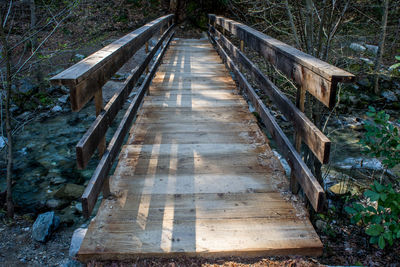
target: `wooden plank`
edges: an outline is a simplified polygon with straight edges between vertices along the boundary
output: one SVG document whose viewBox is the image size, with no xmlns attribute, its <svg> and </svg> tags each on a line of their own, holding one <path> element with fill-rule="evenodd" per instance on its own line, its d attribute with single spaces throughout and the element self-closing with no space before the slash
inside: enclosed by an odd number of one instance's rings
<svg viewBox="0 0 400 267">
<path fill-rule="evenodd" d="M 260 116 L 262 121 L 266 126 L 266 128 L 276 143 L 279 150 L 291 166 L 291 169 L 298 181 L 307 197 L 314 209 L 318 212 L 322 211 L 325 198 L 325 194 L 323 189 L 304 162 L 302 160 L 300 156 L 276 122 L 273 116 L 240 71 L 223 49 L 219 43 L 215 41 L 214 37 L 211 35 L 212 40 L 214 41 L 221 56 L 232 71 L 234 72 L 235 76 L 238 80 L 240 87 L 245 89 L 247 91 L 247 95 Z"/>
<path fill-rule="evenodd" d="M 165 174 L 165 171 L 175 171 L 173 168 L 159 169 L 160 174 L 139 175 L 144 169 L 138 169 L 132 176 L 126 167 L 124 172 L 116 172 L 119 181 L 112 181 L 114 189 L 127 188 L 131 188 L 130 195 L 156 194 L 165 195 L 172 194 L 170 195 L 179 194 L 184 195 L 191 194 L 212 193 L 223 195 L 221 192 L 238 193 L 246 193 L 250 192 L 257 193 L 276 192 L 277 186 L 273 183 L 275 176 L 269 176 L 264 173 L 272 171 L 258 164 L 257 170 L 254 170 L 239 166 L 235 167 L 229 166 L 225 168 L 232 168 L 241 172 L 235 173 L 231 172 L 225 173 L 213 166 L 213 170 L 218 170 L 214 173 L 212 172 L 204 173 L 200 168 L 190 172 L 189 169 L 181 174 L 179 170 L 177 175 L 171 175 Z M 173 187 L 168 187 L 168 183 L 177 185 Z M 131 205 L 125 209 L 132 209 Z M 112 180 L 117 178 L 113 175 Z M 258 213 L 259 216 L 263 216 L 263 214 Z M 261 173 L 256 173 L 258 169 Z"/>
<path fill-rule="evenodd" d="M 137 123 L 188 123 L 193 122 L 197 123 L 228 122 L 243 122 L 241 121 L 252 122 L 250 121 L 256 122 L 255 117 L 247 112 L 245 108 L 236 109 L 232 108 L 227 109 L 223 108 L 216 108 L 217 110 L 213 112 L 211 108 L 205 108 L 197 110 L 194 110 L 190 108 L 170 108 L 167 110 L 160 110 L 153 107 L 149 108 L 143 107 L 144 112 L 138 116 Z"/>
<path fill-rule="evenodd" d="M 128 34 L 100 50 L 90 56 L 50 79 L 53 84 L 60 84 L 70 87 L 71 110 L 75 111 L 79 111 L 93 96 L 96 90 L 102 87 L 127 60 L 132 57 L 137 50 L 144 45 L 146 41 L 150 39 L 159 28 L 170 22 L 175 15 L 166 15 L 155 20 Z"/>
<path fill-rule="evenodd" d="M 244 100 L 240 99 L 234 100 L 185 100 L 181 101 L 171 100 L 156 100 L 146 99 L 148 100 L 144 102 L 143 107 L 162 107 L 166 108 L 187 107 L 195 108 L 202 107 L 242 107 L 242 106 L 247 104 Z"/>
<path fill-rule="evenodd" d="M 102 186 L 107 177 L 113 162 L 122 144 L 127 132 L 129 131 L 130 125 L 139 107 L 152 79 L 163 56 L 174 33 L 173 32 L 155 60 L 148 75 L 147 75 L 139 89 L 137 94 L 132 101 L 119 125 L 119 126 L 110 142 L 105 153 L 99 163 L 82 196 L 83 215 L 88 219 L 96 202 Z"/>
<path fill-rule="evenodd" d="M 247 57 L 216 29 L 212 28 L 219 40 L 218 40 L 229 53 L 232 58 L 241 64 L 250 73 L 252 78 L 256 80 L 263 91 L 273 102 L 286 117 L 293 122 L 296 131 L 321 163 L 325 164 L 329 162 L 329 159 L 331 143 L 329 139 L 310 121 L 302 111 L 298 108 L 269 80 L 255 64 L 250 61 Z"/>
<path fill-rule="evenodd" d="M 212 178 L 215 174 L 215 181 L 226 179 L 237 182 L 235 176 L 241 174 L 252 174 L 245 176 L 254 180 L 271 185 L 276 184 L 273 179 L 277 178 L 271 174 L 275 171 L 279 171 L 279 175 L 282 170 L 278 164 L 266 164 L 263 159 L 250 152 L 251 153 L 242 153 L 239 155 L 226 155 L 225 157 L 209 155 L 201 157 L 194 154 L 187 157 L 177 157 L 172 154 L 170 158 L 166 157 L 162 157 L 159 159 L 138 157 L 122 158 L 121 159 L 114 173 L 114 176 L 129 176 L 131 181 L 135 181 L 141 179 L 154 179 L 155 182 L 164 182 L 175 178 L 171 177 L 165 180 L 169 173 L 175 173 L 180 176 L 187 176 L 189 180 L 191 175 L 192 181 L 197 179 L 198 183 L 202 183 L 205 185 L 213 185 Z M 247 190 L 251 187 L 253 191 L 256 189 L 250 185 L 249 179 L 240 184 L 240 190 Z M 196 178 L 192 175 L 205 174 L 210 175 L 207 179 L 203 177 Z M 165 176 L 156 179 L 153 175 Z M 176 164 L 171 165 L 171 160 L 175 161 Z M 261 190 L 261 187 L 256 190 Z M 233 192 L 231 190 L 226 191 Z"/>
<path fill-rule="evenodd" d="M 217 132 L 241 132 L 246 130 L 250 131 L 254 131 L 258 129 L 258 126 L 255 119 L 248 121 L 234 122 L 214 121 L 210 122 L 206 122 L 200 123 L 191 121 L 189 122 L 168 122 L 168 124 L 164 123 L 143 123 L 138 120 L 135 122 L 135 126 L 131 128 L 131 133 L 138 133 L 138 134 L 150 132 L 169 133 L 180 133 L 185 132 L 189 129 L 198 132 L 203 132 L 207 131 L 208 133 Z"/>
<path fill-rule="evenodd" d="M 248 47 L 260 53 L 266 59 L 302 87 L 306 88 L 309 92 L 325 105 L 330 108 L 334 107 L 336 100 L 336 90 L 338 82 L 350 82 L 354 80 L 354 75 L 300 51 L 286 44 L 238 22 L 210 14 L 209 17 L 211 21 L 216 23 L 230 32 L 235 36 L 245 42 Z"/>
<path fill-rule="evenodd" d="M 140 65 L 135 67 L 132 74 L 128 77 L 121 88 L 109 101 L 102 112 L 97 117 L 90 127 L 80 140 L 76 146 L 77 165 L 79 169 L 84 169 L 89 161 L 99 143 L 104 137 L 107 130 L 122 107 L 137 82 L 165 39 L 172 29 L 174 25 L 172 25 L 160 39 L 151 51 Z"/>
<path fill-rule="evenodd" d="M 303 219 L 299 219 L 293 212 L 287 202 L 283 201 L 277 193 L 250 193 L 230 194 L 206 193 L 208 194 L 168 195 L 127 195 L 116 201 L 107 201 L 102 204 L 101 211 L 89 227 L 88 232 L 84 239 L 77 258 L 82 261 L 96 260 L 126 260 L 139 257 L 166 257 L 189 256 L 214 257 L 233 256 L 250 257 L 272 255 L 320 255 L 322 251 L 322 245 L 309 222 Z M 138 203 L 133 209 L 126 209 L 128 203 Z"/>
<path fill-rule="evenodd" d="M 218 156 L 225 156 L 235 154 L 239 155 L 244 154 L 253 153 L 257 155 L 263 156 L 267 154 L 271 156 L 274 153 L 268 152 L 269 146 L 262 144 L 237 144 L 222 143 L 218 144 L 179 144 L 179 150 L 175 152 L 178 158 L 191 157 L 195 154 L 204 157 L 220 155 Z M 121 152 L 121 157 L 130 158 L 135 158 L 139 156 L 144 159 L 153 158 L 170 157 L 171 149 L 175 146 L 172 144 L 154 144 L 152 145 L 128 145 L 123 147 L 125 148 Z"/>
</svg>

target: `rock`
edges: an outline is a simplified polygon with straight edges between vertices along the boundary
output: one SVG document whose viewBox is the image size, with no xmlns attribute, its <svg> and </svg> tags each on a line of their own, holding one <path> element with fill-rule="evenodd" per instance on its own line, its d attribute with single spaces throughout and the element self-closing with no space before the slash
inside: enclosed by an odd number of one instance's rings
<svg viewBox="0 0 400 267">
<path fill-rule="evenodd" d="M 71 244 L 69 250 L 69 256 L 71 257 L 75 257 L 77 253 L 86 234 L 87 230 L 88 229 L 83 228 L 79 228 L 74 231 L 74 232 L 71 239 Z"/>
<path fill-rule="evenodd" d="M 54 212 L 50 211 L 52 212 L 47 212 L 39 215 L 32 227 L 32 236 L 34 240 L 41 242 L 46 242 L 53 232 L 58 228 L 60 221 L 59 217 L 55 216 Z"/>
<path fill-rule="evenodd" d="M 383 170 L 384 167 L 381 162 L 377 159 L 373 158 L 374 159 L 360 158 L 353 158 L 351 157 L 346 159 L 341 162 L 336 163 L 336 166 L 340 169 L 351 170 L 349 169 L 356 168 L 356 169 L 363 168 L 373 170 Z"/>
<path fill-rule="evenodd" d="M 323 231 L 325 228 L 326 230 L 327 224 L 326 222 L 321 220 L 317 220 L 315 223 L 316 228 L 320 230 L 321 231 Z"/>
<path fill-rule="evenodd" d="M 77 203 L 75 206 L 75 210 L 79 213 L 82 213 L 83 211 L 82 204 L 81 203 Z"/>
<path fill-rule="evenodd" d="M 373 55 L 377 55 L 379 47 L 374 45 L 370 45 L 366 44 L 365 46 L 368 52 L 372 53 Z"/>
<path fill-rule="evenodd" d="M 360 60 L 361 60 L 366 63 L 366 64 L 370 66 L 374 66 L 374 62 L 371 60 L 367 58 L 362 58 L 361 56 Z"/>
<path fill-rule="evenodd" d="M 59 189 L 55 194 L 55 195 L 57 198 L 74 200 L 80 198 L 84 190 L 84 186 L 68 183 L 70 184 L 66 184 Z"/>
<path fill-rule="evenodd" d="M 359 188 L 352 183 L 342 181 L 330 187 L 329 188 L 330 191 L 336 195 L 343 195 L 347 193 L 351 193 L 351 195 L 359 195 L 360 193 L 360 192 Z"/>
<path fill-rule="evenodd" d="M 86 266 L 84 265 L 78 261 L 76 260 L 71 259 L 67 259 L 63 261 L 60 266 L 63 267 L 81 267 Z"/>
<path fill-rule="evenodd" d="M 67 206 L 69 207 L 64 208 L 61 212 L 60 217 L 61 223 L 64 223 L 68 225 L 72 225 L 79 219 L 77 215 L 75 213 L 75 207 Z"/>
<path fill-rule="evenodd" d="M 50 179 L 50 183 L 54 185 L 57 185 L 66 183 L 68 181 L 64 178 L 60 177 L 54 177 Z"/>
<path fill-rule="evenodd" d="M 354 50 L 352 51 L 360 52 L 364 52 L 366 49 L 367 48 L 359 44 L 355 43 L 351 43 L 350 45 L 350 49 Z"/>
<path fill-rule="evenodd" d="M 6 146 L 7 140 L 7 138 L 6 137 L 0 136 L 0 149 L 1 149 Z"/>
<path fill-rule="evenodd" d="M 384 97 L 385 98 L 387 102 L 397 102 L 398 100 L 398 99 L 394 92 L 390 91 L 385 91 L 381 93 L 382 97 Z"/>
<path fill-rule="evenodd" d="M 61 91 L 65 94 L 69 94 L 70 93 L 69 89 L 65 86 L 62 85 L 60 88 Z"/>
<path fill-rule="evenodd" d="M 22 79 L 21 81 L 20 79 L 20 84 L 21 84 L 18 89 L 18 91 L 19 93 L 28 94 L 32 93 L 35 89 L 36 87 L 30 80 L 26 79 Z"/>
<path fill-rule="evenodd" d="M 85 56 L 81 54 L 75 54 L 74 59 L 77 60 L 81 60 L 85 58 Z"/>
<path fill-rule="evenodd" d="M 46 207 L 50 208 L 51 209 L 59 209 L 65 207 L 69 202 L 65 200 L 55 199 L 50 199 L 46 201 Z"/>
<path fill-rule="evenodd" d="M 70 95 L 63 95 L 62 97 L 58 98 L 58 101 L 63 104 L 66 104 L 68 100 L 69 96 Z"/>
<path fill-rule="evenodd" d="M 371 87 L 371 83 L 368 78 L 364 78 L 364 79 L 359 80 L 357 83 L 362 86 L 367 88 Z"/>
<path fill-rule="evenodd" d="M 51 112 L 58 112 L 62 111 L 62 107 L 58 105 L 54 106 L 51 110 Z"/>
</svg>

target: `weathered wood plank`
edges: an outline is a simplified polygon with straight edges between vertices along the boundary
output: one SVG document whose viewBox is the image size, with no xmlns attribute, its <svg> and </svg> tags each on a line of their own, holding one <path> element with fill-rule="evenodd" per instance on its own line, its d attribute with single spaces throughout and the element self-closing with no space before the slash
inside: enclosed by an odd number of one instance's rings
<svg viewBox="0 0 400 267">
<path fill-rule="evenodd" d="M 209 16 L 211 23 L 215 23 L 232 33 L 232 34 L 245 42 L 247 46 L 263 55 L 266 59 L 298 84 L 303 87 L 325 105 L 330 108 L 333 108 L 336 98 L 336 90 L 338 82 L 350 82 L 354 80 L 354 75 L 298 50 L 286 44 L 238 22 L 210 14 Z"/>
<path fill-rule="evenodd" d="M 160 39 L 141 64 L 134 69 L 132 74 L 128 77 L 123 86 L 110 100 L 105 107 L 103 112 L 97 116 L 95 120 L 87 131 L 76 145 L 77 165 L 79 169 L 85 169 L 97 146 L 102 139 L 119 111 L 123 106 L 127 98 L 137 82 L 161 45 L 172 29 L 174 25 L 172 25 Z"/>
<path fill-rule="evenodd" d="M 305 114 L 298 109 L 261 71 L 257 66 L 253 63 L 236 47 L 216 29 L 212 27 L 212 30 L 219 39 L 219 41 L 228 52 L 232 58 L 238 62 L 250 73 L 252 78 L 257 82 L 264 93 L 268 95 L 273 102 L 286 117 L 293 122 L 296 131 L 318 159 L 318 160 L 324 164 L 328 163 L 329 159 L 331 143 L 329 139 L 307 118 Z"/>
<path fill-rule="evenodd" d="M 82 196 L 83 215 L 87 218 L 89 217 L 97 200 L 98 196 L 111 168 L 113 162 L 116 157 L 126 135 L 129 130 L 132 121 L 136 114 L 138 109 L 155 73 L 167 48 L 173 36 L 173 32 L 163 47 L 160 53 L 155 60 L 148 75 L 147 75 L 139 89 L 137 94 L 131 103 L 119 125 L 119 126 L 109 144 L 105 153 L 99 163 Z"/>
<path fill-rule="evenodd" d="M 155 20 L 128 34 L 100 50 L 83 60 L 50 79 L 53 84 L 60 84 L 70 87 L 70 93 L 71 107 L 73 111 L 79 111 L 93 96 L 96 90 L 100 89 L 128 59 L 132 57 L 137 50 L 144 45 L 146 41 L 150 39 L 159 28 L 170 22 L 175 15 L 167 15 Z"/>
<path fill-rule="evenodd" d="M 275 141 L 279 150 L 289 163 L 298 181 L 311 204 L 316 211 L 322 211 L 325 197 L 324 190 L 318 182 L 288 139 L 281 129 L 268 109 L 264 104 L 230 57 L 227 54 L 219 43 L 215 41 L 214 37 L 210 35 L 212 39 L 215 43 L 218 51 L 225 62 L 234 73 L 239 83 L 239 85 L 247 91 L 247 95 L 257 111 L 270 134 Z"/>
</svg>

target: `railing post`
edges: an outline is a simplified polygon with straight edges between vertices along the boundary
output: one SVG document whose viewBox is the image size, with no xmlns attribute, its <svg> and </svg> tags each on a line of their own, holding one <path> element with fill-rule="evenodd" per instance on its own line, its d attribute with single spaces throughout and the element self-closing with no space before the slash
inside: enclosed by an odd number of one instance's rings
<svg viewBox="0 0 400 267">
<path fill-rule="evenodd" d="M 145 53 L 148 54 L 149 52 L 149 44 L 147 41 L 145 44 Z M 146 74 L 150 73 L 149 72 L 149 67 L 147 64 L 146 69 Z"/>
<path fill-rule="evenodd" d="M 102 88 L 99 88 L 96 92 L 94 96 L 95 107 L 96 113 L 96 117 L 99 116 L 103 108 L 103 103 Z M 103 155 L 105 151 L 106 147 L 106 144 L 105 135 L 99 143 L 98 148 L 99 157 L 101 158 Z"/>
<path fill-rule="evenodd" d="M 300 111 L 304 113 L 305 107 L 305 95 L 306 91 L 304 87 L 300 86 L 297 91 L 296 100 L 296 106 Z M 292 193 L 297 194 L 299 191 L 300 187 L 292 171 L 290 181 L 290 185 Z M 300 156 L 301 154 L 301 143 L 302 145 L 301 135 L 295 130 L 294 137 L 295 143 L 295 147 Z"/>
<path fill-rule="evenodd" d="M 96 92 L 94 96 L 95 107 L 96 113 L 96 118 L 100 114 L 103 108 L 103 103 L 102 88 L 101 88 L 96 91 Z M 99 143 L 98 148 L 99 157 L 100 159 L 103 155 L 106 149 L 106 141 L 105 134 Z M 105 198 L 107 198 L 110 194 L 109 179 L 107 178 L 104 183 L 102 190 L 104 199 Z"/>
</svg>

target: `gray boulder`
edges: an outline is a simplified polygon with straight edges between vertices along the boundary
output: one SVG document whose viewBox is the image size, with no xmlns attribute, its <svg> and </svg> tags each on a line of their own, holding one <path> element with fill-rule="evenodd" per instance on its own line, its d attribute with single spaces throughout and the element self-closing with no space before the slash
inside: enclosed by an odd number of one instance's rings
<svg viewBox="0 0 400 267">
<path fill-rule="evenodd" d="M 47 212 L 39 215 L 32 227 L 32 235 L 33 239 L 39 242 L 46 242 L 54 231 L 57 229 L 60 223 L 60 220 L 58 216 L 55 216 L 54 212 L 50 211 L 52 212 Z"/>
</svg>

